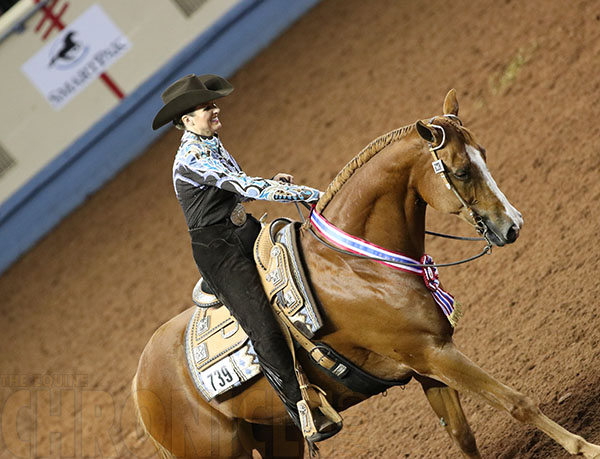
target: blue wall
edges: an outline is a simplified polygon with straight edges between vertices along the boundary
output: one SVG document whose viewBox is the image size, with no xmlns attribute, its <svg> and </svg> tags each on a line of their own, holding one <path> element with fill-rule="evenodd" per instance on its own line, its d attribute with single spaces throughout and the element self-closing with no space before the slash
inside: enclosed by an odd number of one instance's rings
<svg viewBox="0 0 600 459">
<path fill-rule="evenodd" d="M 247 0 L 233 9 L 212 27 L 197 38 L 89 130 L 83 134 L 57 158 L 0 206 L 0 274 L 88 197 L 142 152 L 165 131 L 151 131 L 151 120 L 162 105 L 160 94 L 169 83 L 188 73 L 197 73 L 199 68 L 204 72 L 230 76 L 278 36 L 293 22 L 321 0 Z M 207 69 L 206 62 L 212 65 Z"/>
</svg>

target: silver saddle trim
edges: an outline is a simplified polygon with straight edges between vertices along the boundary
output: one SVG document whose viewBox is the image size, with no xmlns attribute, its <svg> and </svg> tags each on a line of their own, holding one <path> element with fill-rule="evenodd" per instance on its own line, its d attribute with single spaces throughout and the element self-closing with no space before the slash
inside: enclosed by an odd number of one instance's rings
<svg viewBox="0 0 600 459">
<path fill-rule="evenodd" d="M 196 284 L 193 290 L 192 295 L 192 299 L 195 305 L 202 308 L 207 308 L 222 305 L 218 299 L 214 294 L 210 294 L 203 291 L 201 287 L 203 280 L 202 276 Z"/>
<path fill-rule="evenodd" d="M 309 336 L 317 332 L 323 325 L 323 320 L 319 312 L 318 305 L 313 295 L 302 265 L 300 250 L 297 243 L 296 222 L 291 222 L 278 231 L 275 236 L 275 240 L 283 245 L 287 249 L 289 256 L 292 277 L 291 281 L 295 286 L 302 299 L 302 307 L 299 309 L 293 308 L 294 304 L 287 291 L 282 295 L 286 308 L 296 309 L 292 315 L 288 314 L 292 322 L 298 327 L 299 323 L 305 326 L 305 330 L 309 332 Z"/>
<path fill-rule="evenodd" d="M 257 355 L 251 342 L 230 315 L 229 311 L 225 308 L 196 308 L 188 323 L 185 334 L 185 354 L 189 372 L 199 393 L 208 401 L 240 385 L 261 373 Z"/>
</svg>

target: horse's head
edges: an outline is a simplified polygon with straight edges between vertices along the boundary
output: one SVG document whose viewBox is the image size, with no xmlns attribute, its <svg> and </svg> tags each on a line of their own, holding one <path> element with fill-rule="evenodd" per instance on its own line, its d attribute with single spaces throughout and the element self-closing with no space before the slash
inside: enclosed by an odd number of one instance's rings
<svg viewBox="0 0 600 459">
<path fill-rule="evenodd" d="M 443 107 L 445 115 L 432 118 L 426 122 L 418 121 L 416 127 L 419 134 L 426 142 L 431 159 L 424 174 L 418 185 L 418 192 L 427 203 L 438 210 L 459 215 L 479 229 L 492 244 L 499 246 L 514 242 L 518 237 L 523 221 L 521 214 L 507 199 L 497 185 L 487 167 L 485 150 L 475 139 L 472 133 L 463 126 L 458 116 L 458 104 L 455 90 L 450 90 L 445 99 Z M 433 162 L 433 169 L 429 164 Z"/>
</svg>

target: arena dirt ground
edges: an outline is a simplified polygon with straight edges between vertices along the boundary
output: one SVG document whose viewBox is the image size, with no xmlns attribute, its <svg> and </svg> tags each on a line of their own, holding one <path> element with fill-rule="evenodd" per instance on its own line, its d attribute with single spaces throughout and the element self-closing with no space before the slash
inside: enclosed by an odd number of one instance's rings
<svg viewBox="0 0 600 459">
<path fill-rule="evenodd" d="M 294 173 L 297 182 L 325 188 L 339 169 L 370 140 L 392 129 L 441 112 L 442 99 L 450 87 L 457 88 L 462 117 L 488 151 L 489 168 L 510 200 L 524 215 L 525 225 L 518 243 L 464 267 L 443 269 L 442 281 L 463 303 L 465 314 L 454 337 L 461 350 L 503 382 L 537 399 L 543 411 L 563 426 L 600 444 L 600 331 L 598 270 L 600 218 L 600 2 L 593 0 L 467 1 L 325 0 L 231 78 L 237 91 L 222 102 L 223 142 L 251 175 L 271 176 L 280 170 Z M 171 164 L 180 133 L 172 130 L 92 197 L 7 271 L 0 280 L 0 406 L 2 410 L 1 457 L 147 457 L 153 454 L 151 445 L 136 432 L 130 405 L 130 382 L 145 343 L 158 326 L 190 305 L 190 293 L 197 277 L 184 221 L 171 185 Z M 461 456 L 439 424 L 416 383 L 394 389 L 347 411 L 344 432 L 322 444 L 323 458 L 455 458 Z M 545 435 L 492 409 L 473 396 L 461 397 L 484 458 L 565 458 L 569 455 Z M 430 240 L 427 250 L 439 261 L 456 259 L 480 248 Z M 432 229 L 470 234 L 469 228 L 455 218 L 431 213 L 428 222 Z M 294 207 L 251 203 L 252 213 L 294 216 Z"/>
</svg>

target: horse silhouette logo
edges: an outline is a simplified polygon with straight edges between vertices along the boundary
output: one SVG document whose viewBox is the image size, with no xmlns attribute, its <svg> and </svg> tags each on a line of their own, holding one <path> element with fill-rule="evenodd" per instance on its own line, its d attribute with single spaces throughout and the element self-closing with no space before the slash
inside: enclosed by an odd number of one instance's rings
<svg viewBox="0 0 600 459">
<path fill-rule="evenodd" d="M 74 31 L 70 31 L 61 40 L 57 40 L 50 52 L 50 61 L 47 67 L 51 67 L 55 66 L 60 69 L 65 69 L 79 62 L 83 56 L 87 53 L 88 47 L 73 37 L 78 33 Z"/>
</svg>

